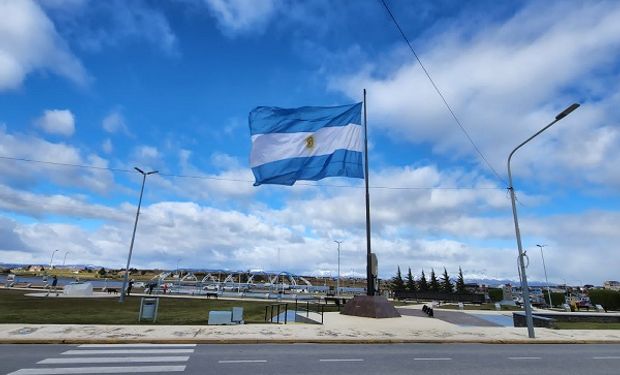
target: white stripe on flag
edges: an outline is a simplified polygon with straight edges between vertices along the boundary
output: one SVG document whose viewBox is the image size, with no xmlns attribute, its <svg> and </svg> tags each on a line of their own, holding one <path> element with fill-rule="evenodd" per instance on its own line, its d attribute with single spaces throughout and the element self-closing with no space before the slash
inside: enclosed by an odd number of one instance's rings
<svg viewBox="0 0 620 375">
<path fill-rule="evenodd" d="M 362 125 L 350 124 L 345 126 L 326 127 L 314 132 L 280 133 L 273 133 L 253 135 L 252 140 L 253 145 L 250 157 L 250 167 L 255 167 L 270 162 L 298 157 L 307 157 L 332 154 L 337 150 L 343 149 L 360 152 L 363 152 Z M 309 136 L 313 137 L 314 147 L 308 148 L 306 140 Z"/>
</svg>

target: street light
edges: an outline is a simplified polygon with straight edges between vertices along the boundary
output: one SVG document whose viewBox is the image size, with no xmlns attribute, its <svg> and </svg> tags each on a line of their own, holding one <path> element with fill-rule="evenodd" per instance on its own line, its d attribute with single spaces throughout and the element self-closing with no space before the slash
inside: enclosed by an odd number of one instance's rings
<svg viewBox="0 0 620 375">
<path fill-rule="evenodd" d="M 551 292 L 549 286 L 547 274 L 544 257 L 543 251 L 543 247 L 548 246 L 544 244 L 537 244 L 541 251 L 542 263 L 543 261 L 543 267 L 545 275 L 546 284 L 549 300 L 549 306 L 552 307 L 553 307 L 552 303 Z"/>
<path fill-rule="evenodd" d="M 66 251 L 63 259 L 63 265 L 62 263 L 63 268 L 64 268 L 66 261 L 67 256 L 69 253 L 69 251 Z"/>
<path fill-rule="evenodd" d="M 512 179 L 510 163 L 513 155 L 517 150 L 534 138 L 579 107 L 579 103 L 574 103 L 557 115 L 553 121 L 516 147 L 509 155 L 507 162 L 509 185 L 508 189 L 510 192 L 515 230 L 518 249 L 519 261 L 519 267 L 521 271 L 521 289 L 522 289 L 526 315 L 526 321 L 528 329 L 528 334 L 529 338 L 535 338 L 533 323 L 532 312 L 530 302 L 528 285 L 525 270 L 524 259 L 521 238 L 518 222 L 517 213 L 514 190 Z"/>
<path fill-rule="evenodd" d="M 135 166 L 134 169 L 143 175 L 143 179 L 141 189 L 137 211 L 129 251 L 125 273 L 119 301 L 121 303 L 125 302 L 126 286 L 127 288 L 129 270 L 132 253 L 135 237 L 141 205 L 145 182 L 147 176 L 149 175 L 158 173 L 158 171 L 145 172 Z"/>
<path fill-rule="evenodd" d="M 51 255 L 50 261 L 50 265 L 49 268 L 51 272 L 52 269 L 53 259 L 56 252 L 61 251 L 58 249 L 55 250 L 54 249 Z"/>
<path fill-rule="evenodd" d="M 336 242 L 338 246 L 337 248 L 338 254 L 338 267 L 336 293 L 337 296 L 339 296 L 340 280 L 340 248 L 341 244 L 343 241 L 334 240 L 335 244 Z"/>
<path fill-rule="evenodd" d="M 180 289 L 180 281 L 181 279 L 179 271 L 179 263 L 181 259 L 179 259 L 181 258 L 177 259 L 176 266 L 176 272 L 178 281 L 178 285 Z"/>
</svg>

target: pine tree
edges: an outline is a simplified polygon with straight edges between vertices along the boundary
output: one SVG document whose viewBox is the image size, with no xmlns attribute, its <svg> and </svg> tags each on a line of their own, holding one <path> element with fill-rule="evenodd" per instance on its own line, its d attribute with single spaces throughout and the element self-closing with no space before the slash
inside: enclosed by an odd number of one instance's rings
<svg viewBox="0 0 620 375">
<path fill-rule="evenodd" d="M 429 288 L 425 275 L 424 271 L 422 270 L 421 276 L 418 282 L 418 289 L 422 292 L 426 292 L 430 289 Z"/>
<path fill-rule="evenodd" d="M 411 268 L 409 267 L 407 276 L 406 285 L 406 289 L 410 292 L 415 292 L 416 290 L 416 284 L 411 271 Z"/>
<path fill-rule="evenodd" d="M 399 265 L 398 267 L 396 276 L 392 278 L 390 287 L 392 291 L 399 291 L 404 290 L 405 286 L 404 281 L 402 277 L 401 271 Z"/>
<path fill-rule="evenodd" d="M 453 285 L 451 281 L 450 280 L 449 276 L 445 267 L 444 268 L 444 272 L 442 276 L 441 285 L 442 291 L 445 293 L 453 293 Z"/>
<path fill-rule="evenodd" d="M 432 269 L 431 273 L 429 286 L 431 291 L 436 292 L 440 291 L 440 285 L 436 275 L 434 271 L 434 269 Z"/>
<path fill-rule="evenodd" d="M 463 274 L 460 266 L 459 269 L 459 275 L 456 282 L 456 287 L 457 293 L 463 294 L 466 293 L 465 284 Z"/>
</svg>

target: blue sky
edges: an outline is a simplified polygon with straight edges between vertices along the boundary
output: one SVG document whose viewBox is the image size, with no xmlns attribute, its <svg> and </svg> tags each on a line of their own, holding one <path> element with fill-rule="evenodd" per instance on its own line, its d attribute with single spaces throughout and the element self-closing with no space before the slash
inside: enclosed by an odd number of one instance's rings
<svg viewBox="0 0 620 375">
<path fill-rule="evenodd" d="M 390 7 L 438 86 L 499 178 L 482 160 L 449 114 L 379 1 L 245 1 L 241 0 L 115 1 L 62 0 L 30 1 L 0 0 L 0 156 L 97 167 L 78 168 L 0 158 L 0 262 L 47 263 L 54 248 L 69 253 L 67 263 L 91 263 L 120 269 L 126 260 L 141 178 L 130 170 L 135 166 L 162 172 L 148 179 L 132 265 L 140 267 L 190 267 L 273 270 L 278 267 L 294 273 L 336 275 L 336 240 L 342 240 L 342 273 L 365 274 L 364 195 L 361 181 L 336 178 L 289 187 L 255 186 L 248 164 L 250 141 L 247 118 L 250 109 L 262 105 L 286 107 L 347 104 L 360 101 L 364 87 L 368 90 L 371 199 L 373 214 L 373 243 L 383 277 L 393 275 L 397 265 L 415 272 L 446 269 L 455 275 L 460 265 L 467 277 L 516 278 L 516 246 L 506 182 L 506 158 L 511 149 L 542 127 L 569 104 L 579 102 L 581 107 L 514 155 L 513 166 L 524 245 L 530 251 L 530 279 L 544 279 L 538 244 L 544 243 L 550 282 L 600 282 L 620 278 L 615 264 L 620 214 L 619 87 L 620 4 L 613 1 L 501 2 L 389 1 Z"/>
</svg>

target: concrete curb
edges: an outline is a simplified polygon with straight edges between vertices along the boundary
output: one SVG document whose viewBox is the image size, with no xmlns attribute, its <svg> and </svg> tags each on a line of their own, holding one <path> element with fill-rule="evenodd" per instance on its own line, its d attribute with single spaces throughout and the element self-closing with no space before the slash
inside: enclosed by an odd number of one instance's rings
<svg viewBox="0 0 620 375">
<path fill-rule="evenodd" d="M 91 339 L 24 339 L 0 338 L 0 344 L 125 344 L 130 343 L 137 344 L 144 344 L 148 343 L 157 344 L 300 344 L 304 343 L 309 344 L 411 344 L 415 343 L 424 344 L 517 344 L 521 345 L 526 344 L 620 344 L 620 339 L 616 340 L 568 340 L 546 339 L 478 339 L 471 340 L 457 339 L 357 339 L 353 338 L 349 339 L 142 339 L 125 339 L 113 338 Z"/>
</svg>

